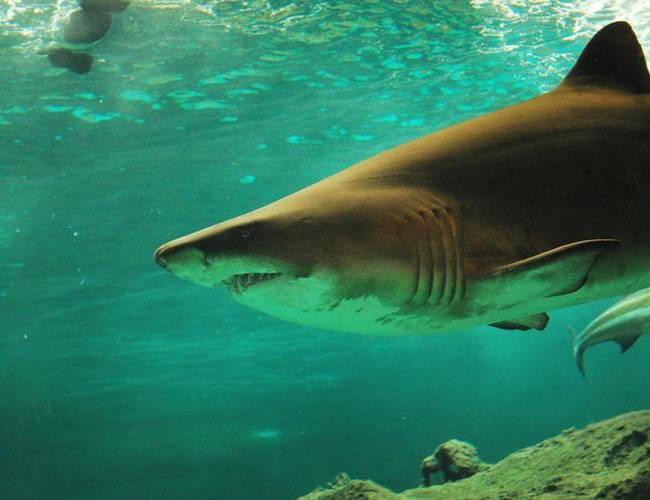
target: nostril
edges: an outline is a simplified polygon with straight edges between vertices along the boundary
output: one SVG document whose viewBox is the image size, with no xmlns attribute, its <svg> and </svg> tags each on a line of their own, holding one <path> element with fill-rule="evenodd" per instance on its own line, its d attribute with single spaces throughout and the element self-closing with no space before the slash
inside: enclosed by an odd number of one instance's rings
<svg viewBox="0 0 650 500">
<path fill-rule="evenodd" d="M 220 275 L 215 278 L 211 269 L 209 269 L 209 258 L 200 250 L 194 246 L 194 241 L 190 238 L 183 237 L 166 243 L 155 250 L 153 257 L 157 264 L 167 271 L 185 280 L 206 286 L 213 286 L 215 282 L 219 282 L 224 278 Z"/>
<path fill-rule="evenodd" d="M 157 264 L 169 271 L 175 272 L 173 268 L 178 268 L 182 266 L 195 266 L 198 261 L 202 267 L 207 267 L 207 258 L 201 251 L 192 246 L 191 241 L 183 241 L 184 239 L 180 238 L 166 243 L 157 248 L 154 254 L 154 258 Z"/>
</svg>

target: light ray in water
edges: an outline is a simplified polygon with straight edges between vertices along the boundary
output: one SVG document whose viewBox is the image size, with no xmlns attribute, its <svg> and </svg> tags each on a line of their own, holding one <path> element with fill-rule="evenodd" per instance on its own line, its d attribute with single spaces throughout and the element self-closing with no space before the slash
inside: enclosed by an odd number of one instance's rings
<svg viewBox="0 0 650 500">
<path fill-rule="evenodd" d="M 269 428 L 262 429 L 257 429 L 251 432 L 251 436 L 256 439 L 263 440 L 276 440 L 280 439 L 283 435 L 282 431 L 277 429 Z"/>
</svg>

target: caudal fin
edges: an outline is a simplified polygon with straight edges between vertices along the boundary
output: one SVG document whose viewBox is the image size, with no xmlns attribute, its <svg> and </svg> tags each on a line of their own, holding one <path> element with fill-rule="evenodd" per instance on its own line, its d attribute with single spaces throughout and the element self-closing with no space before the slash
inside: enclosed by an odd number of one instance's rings
<svg viewBox="0 0 650 500">
<path fill-rule="evenodd" d="M 574 349 L 574 355 L 576 362 L 578 368 L 583 378 L 586 378 L 586 374 L 584 370 L 583 357 L 584 351 L 586 350 L 582 347 L 577 348 L 579 349 Z"/>
<path fill-rule="evenodd" d="M 584 379 L 586 376 L 584 369 L 584 365 L 583 360 L 585 348 L 584 346 L 578 343 L 577 337 L 578 337 L 574 329 L 570 325 L 566 325 L 572 337 L 573 341 L 573 353 L 576 363 L 577 367 Z"/>
<path fill-rule="evenodd" d="M 638 339 L 642 334 L 635 334 L 624 337 L 615 340 L 619 345 L 621 349 L 621 354 L 626 352 Z"/>
</svg>

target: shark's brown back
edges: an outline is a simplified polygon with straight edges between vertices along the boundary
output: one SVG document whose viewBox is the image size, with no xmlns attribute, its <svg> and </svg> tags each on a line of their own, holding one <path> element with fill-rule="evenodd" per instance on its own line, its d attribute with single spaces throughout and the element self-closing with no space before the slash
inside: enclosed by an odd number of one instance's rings
<svg viewBox="0 0 650 500">
<path fill-rule="evenodd" d="M 579 240 L 614 238 L 633 244 L 650 242 L 650 77 L 640 45 L 628 23 L 618 22 L 603 28 L 587 46 L 574 67 L 556 90 L 531 100 L 443 130 L 375 156 L 333 177 L 332 181 L 406 185 L 428 189 L 457 216 L 463 229 L 464 250 L 470 266 L 473 259 L 482 260 L 480 267 L 503 264 Z"/>
</svg>

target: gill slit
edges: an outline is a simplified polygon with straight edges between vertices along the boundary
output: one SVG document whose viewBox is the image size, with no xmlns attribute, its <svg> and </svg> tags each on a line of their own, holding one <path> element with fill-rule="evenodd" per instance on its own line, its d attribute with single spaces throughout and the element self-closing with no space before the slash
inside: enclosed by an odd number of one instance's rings
<svg viewBox="0 0 650 500">
<path fill-rule="evenodd" d="M 415 243 L 415 264 L 413 267 L 414 278 L 413 276 L 413 288 L 409 297 L 406 302 L 410 304 L 414 301 L 417 295 L 420 284 L 420 251 L 418 243 L 418 232 L 417 221 L 412 219 L 408 214 L 404 214 L 404 219 L 408 225 L 409 231 L 413 233 L 413 240 Z"/>
<path fill-rule="evenodd" d="M 451 209 L 441 204 L 437 204 L 432 210 L 439 232 L 438 246 L 439 256 L 437 260 L 441 279 L 439 280 L 435 303 L 449 305 L 462 302 L 465 296 L 464 255 L 462 236 L 462 226 L 459 221 L 460 213 L 457 209 L 453 214 Z"/>
<path fill-rule="evenodd" d="M 455 216 L 452 210 L 437 202 L 430 210 L 419 210 L 416 217 L 408 215 L 403 216 L 413 231 L 415 248 L 414 283 L 408 302 L 417 305 L 429 303 L 436 305 L 449 305 L 462 302 L 465 295 L 464 258 L 463 253 L 462 226 L 459 221 L 459 212 L 455 210 Z"/>
<path fill-rule="evenodd" d="M 433 227 L 434 225 L 436 231 L 435 238 L 432 230 L 431 237 L 435 244 L 435 250 L 433 258 L 436 263 L 435 268 L 433 271 L 435 283 L 434 282 L 435 295 L 434 304 L 437 305 L 441 303 L 446 284 L 447 277 L 446 274 L 446 256 L 445 247 L 443 243 L 445 236 L 443 230 L 443 226 L 441 221 L 439 212 L 434 208 L 431 211 L 434 222 Z"/>
<path fill-rule="evenodd" d="M 443 240 L 443 244 L 445 247 L 445 269 L 447 278 L 445 288 L 442 297 L 442 304 L 451 304 L 454 298 L 456 283 L 456 264 L 455 266 L 456 257 L 454 249 L 454 238 L 452 226 L 449 220 L 448 214 L 445 211 L 441 219 L 443 223 L 442 229 L 445 234 Z"/>
<path fill-rule="evenodd" d="M 420 256 L 418 230 L 417 225 L 417 221 L 413 221 L 407 215 L 405 217 L 411 227 L 413 228 L 415 244 L 415 276 L 413 290 L 409 299 L 408 298 L 408 302 L 411 303 L 416 299 L 418 291 L 421 271 L 420 270 L 420 263 L 421 259 Z"/>
<path fill-rule="evenodd" d="M 430 299 L 433 287 L 433 257 L 430 238 L 431 230 L 435 226 L 425 211 L 419 211 L 412 215 L 410 214 L 404 216 L 413 232 L 414 256 L 414 282 L 411 294 L 407 302 L 416 305 L 422 305 L 427 303 Z"/>
<path fill-rule="evenodd" d="M 419 213 L 420 217 L 424 223 L 424 230 L 423 237 L 424 243 L 423 252 L 426 259 L 427 267 L 424 274 L 426 277 L 427 281 L 424 295 L 422 299 L 422 303 L 426 303 L 430 300 L 433 289 L 434 275 L 435 277 L 431 238 L 432 230 L 434 225 L 431 217 L 428 216 L 426 212 L 420 211 Z"/>
</svg>

